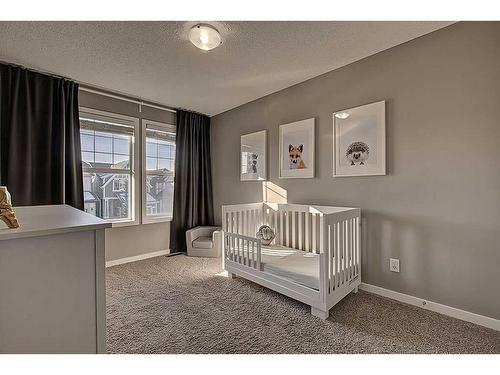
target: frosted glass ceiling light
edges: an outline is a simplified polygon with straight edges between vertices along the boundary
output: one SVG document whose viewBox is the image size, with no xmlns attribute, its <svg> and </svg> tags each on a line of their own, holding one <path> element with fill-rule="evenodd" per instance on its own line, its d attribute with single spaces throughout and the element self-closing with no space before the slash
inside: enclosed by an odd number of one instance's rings
<svg viewBox="0 0 500 375">
<path fill-rule="evenodd" d="M 335 116 L 336 118 L 341 119 L 347 119 L 350 115 L 349 113 L 345 112 L 339 112 L 341 113 L 336 113 Z"/>
<path fill-rule="evenodd" d="M 213 49 L 222 44 L 222 40 L 221 36 L 217 30 L 213 27 L 209 25 L 202 24 L 198 24 L 190 29 L 189 34 L 189 41 L 197 47 L 203 50 L 208 51 Z"/>
</svg>

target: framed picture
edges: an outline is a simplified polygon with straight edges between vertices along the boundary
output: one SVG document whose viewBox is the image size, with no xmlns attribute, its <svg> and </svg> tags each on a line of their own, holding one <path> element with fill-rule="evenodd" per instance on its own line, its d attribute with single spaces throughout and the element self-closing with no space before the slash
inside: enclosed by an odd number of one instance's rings
<svg viewBox="0 0 500 375">
<path fill-rule="evenodd" d="M 248 134 L 241 136 L 240 169 L 240 181 L 263 181 L 267 179 L 267 163 L 266 159 L 267 141 L 267 130 L 257 132 Z"/>
<path fill-rule="evenodd" d="M 359 176 L 382 175 L 386 175 L 386 153 L 385 130 L 385 101 L 378 102 L 369 104 L 337 112 L 333 114 L 333 141 L 334 145 L 333 164 L 333 176 Z"/>
<path fill-rule="evenodd" d="M 315 149 L 315 119 L 313 118 L 282 125 L 279 127 L 279 164 L 280 178 L 313 178 L 315 167 L 314 163 Z"/>
</svg>

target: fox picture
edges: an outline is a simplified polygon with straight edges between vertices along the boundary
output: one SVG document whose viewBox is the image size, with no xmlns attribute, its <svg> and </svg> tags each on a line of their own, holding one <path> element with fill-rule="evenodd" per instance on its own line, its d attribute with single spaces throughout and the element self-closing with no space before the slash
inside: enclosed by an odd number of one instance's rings
<svg viewBox="0 0 500 375">
<path fill-rule="evenodd" d="M 292 169 L 303 169 L 307 168 L 302 158 L 303 150 L 303 145 L 301 144 L 297 146 L 290 144 L 289 147 L 289 153 L 290 163 L 289 168 Z"/>
</svg>

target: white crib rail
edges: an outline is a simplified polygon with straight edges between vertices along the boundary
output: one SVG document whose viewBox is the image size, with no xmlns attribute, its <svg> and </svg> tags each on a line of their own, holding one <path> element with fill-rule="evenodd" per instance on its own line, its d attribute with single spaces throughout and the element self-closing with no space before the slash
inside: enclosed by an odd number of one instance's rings
<svg viewBox="0 0 500 375">
<path fill-rule="evenodd" d="M 247 204 L 223 206 L 222 219 L 223 231 L 248 236 L 254 236 L 263 222 L 263 218 L 262 203 L 253 203 L 251 204 Z"/>
<path fill-rule="evenodd" d="M 327 278 L 329 280 L 328 291 L 331 295 L 336 289 L 350 284 L 361 276 L 361 243 L 360 239 L 361 235 L 360 223 L 361 223 L 360 209 L 352 209 L 352 210 L 333 215 L 328 215 L 327 224 L 327 230 L 328 264 L 326 268 Z"/>
<path fill-rule="evenodd" d="M 261 244 L 258 239 L 233 233 L 224 232 L 224 255 L 225 259 L 253 268 L 257 270 L 261 270 Z"/>
<path fill-rule="evenodd" d="M 274 243 L 308 252 L 320 253 L 321 242 L 320 238 L 321 218 L 325 215 L 310 206 L 303 205 L 281 204 L 264 204 L 264 224 L 268 225 L 275 230 L 276 236 Z"/>
<path fill-rule="evenodd" d="M 244 204 L 223 206 L 222 219 L 224 231 L 251 237 L 255 237 L 256 233 L 261 225 L 268 225 L 275 230 L 276 237 L 272 243 L 319 254 L 321 251 L 321 237 L 322 219 L 326 215 L 318 210 L 313 206 L 293 204 L 284 204 L 252 203 L 250 204 Z"/>
</svg>

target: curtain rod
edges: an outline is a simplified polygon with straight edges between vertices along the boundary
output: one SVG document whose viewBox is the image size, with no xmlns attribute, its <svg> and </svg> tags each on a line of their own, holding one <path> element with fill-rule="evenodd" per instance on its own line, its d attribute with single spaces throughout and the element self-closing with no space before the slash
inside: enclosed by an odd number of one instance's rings
<svg viewBox="0 0 500 375">
<path fill-rule="evenodd" d="M 52 76 L 58 78 L 71 80 L 79 84 L 79 90 L 113 98 L 137 104 L 139 105 L 139 112 L 141 112 L 141 107 L 145 106 L 158 109 L 163 110 L 174 113 L 176 113 L 176 110 L 172 108 L 163 105 L 145 102 L 141 100 L 132 98 L 131 96 L 124 94 L 115 94 L 108 92 L 112 90 L 102 89 L 90 84 L 89 84 L 65 77 L 53 72 L 45 71 L 15 63 L 7 62 L 0 59 L 0 63 L 7 65 L 15 66 L 32 71 L 38 73 Z"/>
</svg>

